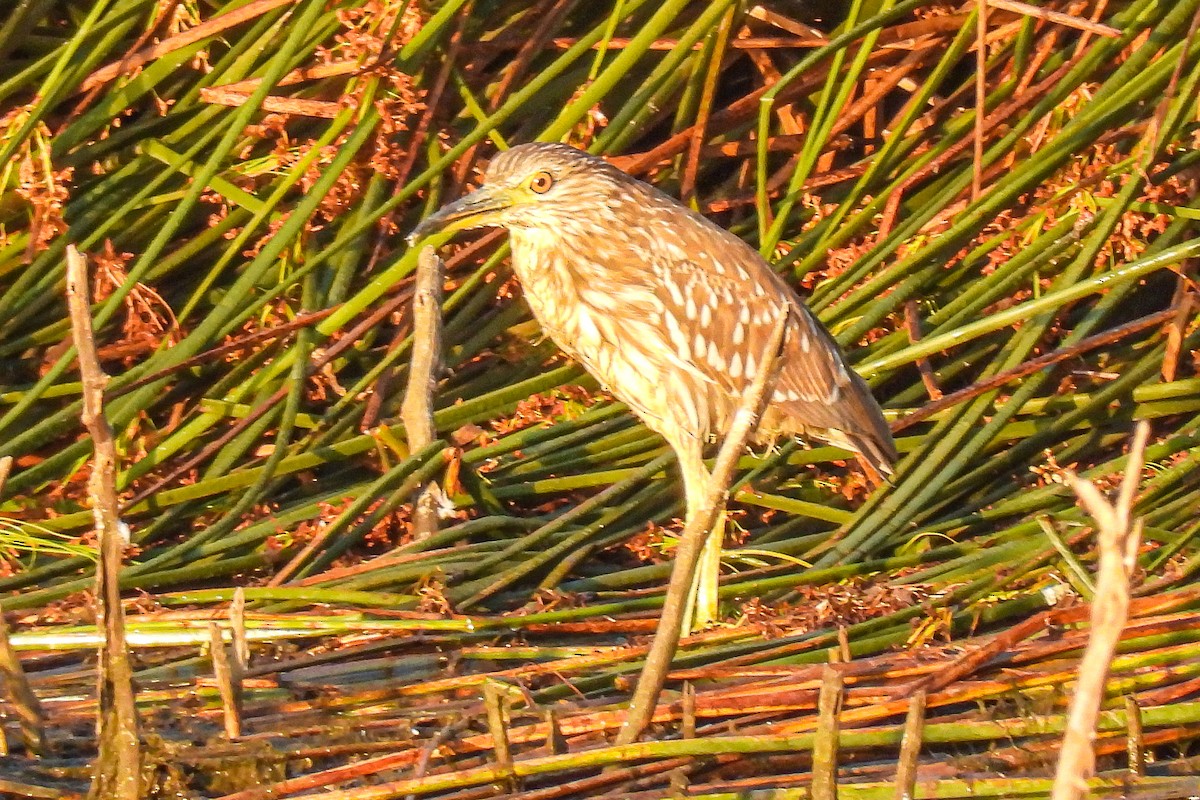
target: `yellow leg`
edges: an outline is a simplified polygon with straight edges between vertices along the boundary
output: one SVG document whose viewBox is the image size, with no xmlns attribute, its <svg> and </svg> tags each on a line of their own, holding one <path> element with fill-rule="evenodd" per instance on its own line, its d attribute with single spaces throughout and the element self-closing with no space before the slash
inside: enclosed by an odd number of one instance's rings
<svg viewBox="0 0 1200 800">
<path fill-rule="evenodd" d="M 701 555 L 695 580 L 696 591 L 692 631 L 706 627 L 718 619 L 718 599 L 719 580 L 726 516 L 725 511 L 718 515 L 713 529 L 708 532 Z"/>
<path fill-rule="evenodd" d="M 717 619 L 718 603 L 717 593 L 724 528 L 724 513 L 719 518 L 713 530 L 706 533 L 703 549 L 690 587 L 682 631 L 691 632 L 703 629 Z M 711 488 L 711 475 L 703 462 L 701 449 L 698 443 L 690 443 L 676 448 L 683 477 L 687 510 L 686 521 L 690 522 L 699 507 L 704 503 Z"/>
</svg>

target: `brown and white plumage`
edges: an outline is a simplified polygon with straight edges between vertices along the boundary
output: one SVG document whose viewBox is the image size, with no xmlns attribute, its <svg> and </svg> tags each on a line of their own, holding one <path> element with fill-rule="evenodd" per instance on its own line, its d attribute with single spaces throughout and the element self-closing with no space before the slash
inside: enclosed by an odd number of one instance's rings
<svg viewBox="0 0 1200 800">
<path fill-rule="evenodd" d="M 699 502 L 708 478 L 700 454 L 710 436 L 723 436 L 754 377 L 775 322 L 789 307 L 791 312 L 778 376 L 759 430 L 760 439 L 795 434 L 849 448 L 877 472 L 889 473 L 897 454 L 888 427 L 866 384 L 847 364 L 834 340 L 783 280 L 747 243 L 656 189 L 633 178 L 600 159 L 562 144 L 521 144 L 495 157 L 487 168 L 481 188 L 422 223 L 413 237 L 432 230 L 496 225 L 510 230 L 513 267 L 537 320 L 558 346 L 575 358 L 678 452 L 690 511 Z"/>
</svg>

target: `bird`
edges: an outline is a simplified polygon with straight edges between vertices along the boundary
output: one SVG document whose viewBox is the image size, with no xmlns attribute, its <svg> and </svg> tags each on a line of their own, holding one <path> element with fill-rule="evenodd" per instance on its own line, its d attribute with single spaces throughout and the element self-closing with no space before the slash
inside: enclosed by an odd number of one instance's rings
<svg viewBox="0 0 1200 800">
<path fill-rule="evenodd" d="M 511 147 L 490 159 L 478 188 L 420 222 L 408 237 L 410 245 L 433 233 L 485 227 L 507 228 L 511 247 L 511 265 L 536 320 L 547 335 L 668 444 L 677 456 L 684 489 L 685 517 L 691 519 L 708 491 L 710 476 L 703 457 L 706 445 L 724 435 L 765 358 L 764 350 L 781 315 L 788 315 L 774 380 L 753 439 L 772 443 L 785 436 L 828 443 L 853 451 L 874 480 L 891 473 L 898 454 L 880 406 L 830 334 L 780 275 L 745 241 L 656 188 L 625 173 L 602 158 L 561 143 L 531 143 Z M 710 534 L 693 594 L 704 609 L 693 618 L 693 628 L 706 624 L 714 614 L 722 530 Z"/>
</svg>

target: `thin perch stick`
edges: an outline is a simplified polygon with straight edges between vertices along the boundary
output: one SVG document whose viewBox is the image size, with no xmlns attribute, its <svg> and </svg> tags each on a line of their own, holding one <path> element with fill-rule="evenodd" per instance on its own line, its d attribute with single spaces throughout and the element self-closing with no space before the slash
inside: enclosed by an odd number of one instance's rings
<svg viewBox="0 0 1200 800">
<path fill-rule="evenodd" d="M 1052 791 L 1052 800 L 1081 800 L 1087 793 L 1087 781 L 1095 772 L 1094 744 L 1097 719 L 1114 653 L 1127 619 L 1130 599 L 1130 578 L 1135 567 L 1142 526 L 1141 520 L 1131 519 L 1134 497 L 1144 463 L 1144 455 L 1150 427 L 1144 420 L 1137 427 L 1116 503 L 1111 505 L 1090 481 L 1068 472 L 1068 478 L 1082 505 L 1097 523 L 1099 560 L 1094 601 L 1091 608 L 1091 632 L 1080 666 Z"/>
<path fill-rule="evenodd" d="M 441 317 L 443 264 L 432 246 L 425 246 L 420 252 L 413 298 L 413 350 L 405 396 L 400 409 L 408 441 L 409 451 L 414 453 L 432 443 L 436 437 L 433 415 L 433 401 L 442 361 L 442 322 Z M 420 541 L 437 532 L 438 526 L 437 506 L 439 489 L 434 481 L 418 487 L 414 495 L 412 516 L 414 537 Z"/>
<path fill-rule="evenodd" d="M 109 377 L 101 370 L 94 339 L 85 259 L 72 244 L 67 247 L 67 298 L 73 337 L 79 360 L 83 400 L 82 420 L 93 440 L 94 454 L 89 490 L 99 542 L 100 557 L 96 577 L 97 626 L 102 635 L 98 666 L 99 750 L 89 797 L 110 800 L 137 800 L 140 796 L 140 747 L 131 669 L 126 642 L 119 582 L 125 539 L 124 528 L 119 518 L 116 488 L 116 453 L 112 431 L 103 413 L 103 392 Z"/>
<path fill-rule="evenodd" d="M 736 465 L 750 435 L 755 430 L 770 393 L 768 389 L 774 382 L 791 312 L 787 308 L 777 321 L 760 360 L 760 369 L 737 411 L 717 457 L 706 497 L 684 529 L 676 552 L 674 565 L 656 632 L 632 699 L 627 717 L 616 739 L 617 745 L 634 743 L 651 721 L 671 663 L 677 650 L 692 584 L 705 541 L 717 518 L 724 510 Z"/>
</svg>

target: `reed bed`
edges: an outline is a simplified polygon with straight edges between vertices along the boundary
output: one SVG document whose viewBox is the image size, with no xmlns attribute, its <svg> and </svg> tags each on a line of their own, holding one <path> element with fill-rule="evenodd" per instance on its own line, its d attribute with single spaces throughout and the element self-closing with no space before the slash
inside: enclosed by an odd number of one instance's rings
<svg viewBox="0 0 1200 800">
<path fill-rule="evenodd" d="M 221 797 L 536 797 L 806 797 L 812 781 L 819 692 L 831 658 L 844 686 L 834 773 L 842 797 L 892 797 L 911 697 L 922 696 L 906 757 L 919 797 L 1045 796 L 1083 643 L 1096 556 L 1094 525 L 1064 481 L 1069 470 L 1111 489 L 1124 471 L 1133 423 L 1148 420 L 1152 431 L 1134 511 L 1144 523 L 1131 608 L 1101 714 L 1093 795 L 1195 795 L 1200 714 L 1195 574 L 1200 567 L 1200 343 L 1195 282 L 1200 0 L 1022 4 L 857 0 L 826 16 L 749 3 L 397 0 L 204 2 L 25 0 L 0 23 L 0 455 L 14 459 L 0 490 L 0 608 L 46 719 L 46 757 L 17 755 L 21 724 L 4 696 L 0 793 L 65 798 L 85 791 L 95 702 L 90 441 L 64 294 L 68 244 L 87 255 L 122 514 L 133 538 L 120 576 L 154 796 Z M 540 336 L 507 268 L 504 237 L 486 232 L 445 245 L 444 370 L 434 398 L 434 440 L 410 448 L 400 414 L 414 345 L 411 309 L 418 255 L 402 238 L 418 219 L 468 187 L 496 147 L 565 138 L 680 197 L 759 247 L 847 348 L 891 420 L 902 457 L 893 483 L 873 492 L 843 451 L 788 443 L 741 458 L 722 593 L 727 623 L 684 641 L 648 742 L 609 747 L 660 606 L 683 502 L 668 449 Z M 238 735 L 228 735 L 222 680 L 211 678 L 215 635 L 248 641 Z M 434 480 L 444 493 L 440 531 L 414 537 L 410 496 Z"/>
</svg>

